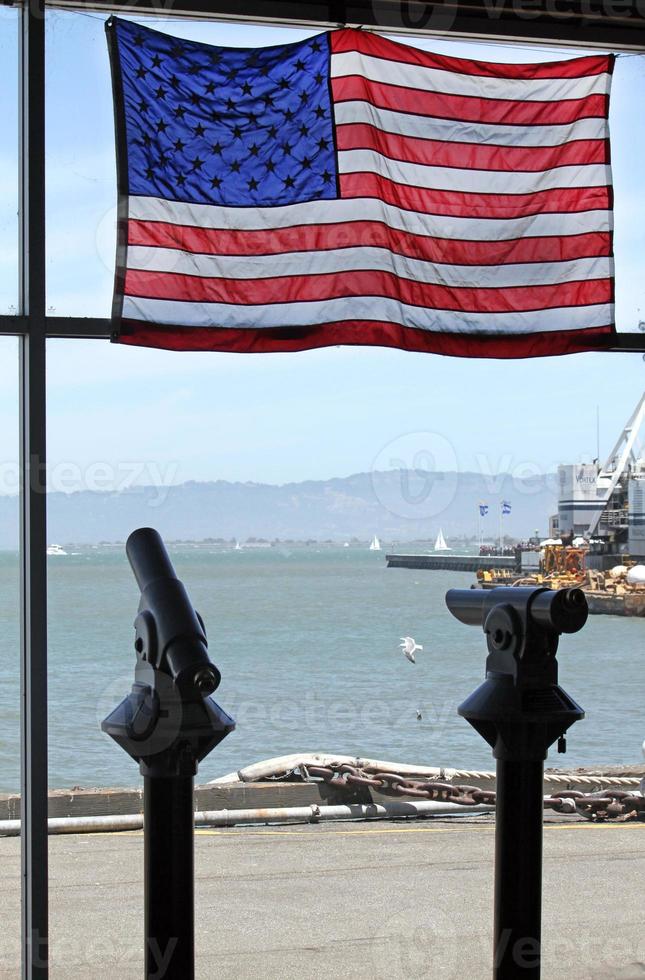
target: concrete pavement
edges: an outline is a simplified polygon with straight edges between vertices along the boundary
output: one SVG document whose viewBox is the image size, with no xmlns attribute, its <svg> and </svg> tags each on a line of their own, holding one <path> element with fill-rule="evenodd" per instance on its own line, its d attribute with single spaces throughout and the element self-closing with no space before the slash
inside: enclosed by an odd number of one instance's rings
<svg viewBox="0 0 645 980">
<path fill-rule="evenodd" d="M 320 826 L 265 827 L 198 831 L 196 846 L 197 980 L 305 980 L 329 977 L 357 980 L 394 980 L 490 978 L 494 825 L 490 817 L 457 820 L 327 824 Z M 555 818 L 545 824 L 544 977 L 571 980 L 645 980 L 645 824 L 594 824 Z M 50 837 L 51 893 L 51 980 L 142 980 L 142 837 L 137 834 Z M 0 906 L 0 978 L 7 980 L 18 978 L 19 878 L 19 840 L 0 839 L 2 898 Z"/>
</svg>

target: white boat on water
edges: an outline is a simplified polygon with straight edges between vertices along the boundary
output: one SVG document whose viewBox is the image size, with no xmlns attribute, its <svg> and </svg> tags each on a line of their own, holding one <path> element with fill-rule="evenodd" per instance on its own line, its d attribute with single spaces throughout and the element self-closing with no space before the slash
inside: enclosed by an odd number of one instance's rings
<svg viewBox="0 0 645 980">
<path fill-rule="evenodd" d="M 47 547 L 46 554 L 49 556 L 65 556 L 68 554 L 60 545 L 56 544 L 52 544 Z"/>
<path fill-rule="evenodd" d="M 444 537 L 442 529 L 440 529 L 435 542 L 434 549 L 435 552 L 447 551 L 451 550 L 446 541 Z"/>
<path fill-rule="evenodd" d="M 375 534 L 369 546 L 369 551 L 381 551 L 381 544 L 379 539 Z"/>
</svg>

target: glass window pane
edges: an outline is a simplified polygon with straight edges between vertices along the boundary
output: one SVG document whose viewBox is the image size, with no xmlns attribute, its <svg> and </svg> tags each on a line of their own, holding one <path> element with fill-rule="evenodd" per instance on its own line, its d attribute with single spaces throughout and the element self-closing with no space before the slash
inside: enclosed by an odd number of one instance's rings
<svg viewBox="0 0 645 980">
<path fill-rule="evenodd" d="M 557 511 L 557 465 L 597 456 L 596 405 L 600 405 L 600 455 L 604 459 L 631 413 L 642 386 L 642 361 L 638 355 L 594 355 L 487 364 L 484 383 L 481 362 L 446 359 L 428 387 L 429 358 L 388 351 L 340 351 L 262 358 L 193 355 L 122 348 L 100 341 L 49 341 L 50 540 L 69 554 L 49 560 L 52 696 L 70 711 L 51 711 L 51 785 L 132 784 L 139 778 L 135 766 L 98 731 L 99 716 L 127 690 L 133 667 L 131 623 L 138 594 L 124 555 L 124 539 L 138 526 L 155 526 L 163 533 L 209 629 L 214 657 L 222 669 L 221 703 L 239 717 L 239 727 L 202 766 L 202 779 L 241 767 L 259 757 L 297 751 L 302 743 L 381 757 L 449 757 L 452 765 L 490 767 L 488 748 L 455 716 L 458 699 L 483 671 L 483 637 L 451 621 L 442 603 L 450 576 L 385 569 L 385 551 L 430 551 L 440 527 L 455 550 L 476 545 L 478 501 L 487 499 L 491 511 L 482 528 L 487 540 L 499 536 L 498 503 L 508 495 L 513 507 L 504 530 L 516 541 L 548 530 L 548 516 Z M 583 651 L 603 647 L 608 620 L 594 616 L 581 635 L 563 642 L 562 677 L 598 725 L 580 725 L 570 740 L 567 765 L 638 762 L 641 739 L 637 683 L 624 690 L 618 737 L 607 721 L 615 707 L 603 682 L 604 660 Z M 82 636 L 90 643 L 96 669 L 85 679 L 89 695 L 73 712 L 73 724 L 84 733 L 84 753 L 75 753 L 66 732 L 75 695 L 68 674 L 81 669 Z M 395 493 L 382 491 L 383 472 L 401 467 L 416 471 L 432 450 L 437 460 L 422 494 L 395 481 Z M 411 668 L 396 650 L 404 630 L 435 651 Z M 605 377 L 621 376 L 621 397 L 601 398 Z M 399 717 L 425 709 L 429 726 L 399 726 Z M 514 418 L 508 403 L 528 392 L 525 408 Z M 385 550 L 373 555 L 366 547 L 376 533 Z M 470 587 L 474 576 L 461 573 L 454 584 Z M 234 551 L 235 539 L 251 546 Z M 562 396 L 544 400 L 547 390 Z"/>
<path fill-rule="evenodd" d="M 599 355 L 507 363 L 437 359 L 386 350 L 343 349 L 257 359 L 123 349 L 103 343 L 51 341 L 48 347 L 49 437 L 50 786 L 140 786 L 138 767 L 99 730 L 100 721 L 129 690 L 133 675 L 132 624 L 139 595 L 124 554 L 124 539 L 138 525 L 158 526 L 206 626 L 223 681 L 216 697 L 238 720 L 238 729 L 200 766 L 200 782 L 264 758 L 309 749 L 466 768 L 493 768 L 488 746 L 456 715 L 456 707 L 484 676 L 485 647 L 481 631 L 465 629 L 447 615 L 443 598 L 447 586 L 472 584 L 472 575 L 385 570 L 384 553 L 369 552 L 369 540 L 378 534 L 385 549 L 430 551 L 440 528 L 455 549 L 473 544 L 480 498 L 498 503 L 509 488 L 514 509 L 506 530 L 519 540 L 545 524 L 557 505 L 557 463 L 606 455 L 642 388 L 642 361 L 639 357 Z M 55 11 L 48 14 L 48 307 L 57 314 L 109 316 L 114 263 L 115 181 L 111 93 L 102 17 Z M 595 617 L 582 634 L 561 644 L 562 683 L 587 711 L 588 722 L 573 730 L 566 759 L 551 756 L 551 764 L 602 765 L 639 762 L 642 730 L 634 622 Z M 645 88 L 640 59 L 618 59 L 612 104 L 619 329 L 634 329 L 640 316 L 643 189 L 638 176 L 643 136 L 632 129 Z M 145 22 L 176 35 L 232 45 L 280 43 L 310 32 L 158 20 Z M 560 59 L 564 52 L 411 39 L 412 44 L 466 57 L 511 61 Z M 435 458 L 426 489 L 455 484 L 454 500 L 428 510 L 396 473 L 403 467 L 417 477 L 427 463 L 428 435 Z M 84 954 L 63 919 L 54 919 L 53 946 Z M 605 679 L 607 647 L 617 648 L 623 682 L 608 689 Z M 399 637 L 411 633 L 424 648 L 413 666 L 399 652 Z M 378 488 L 394 472 L 399 502 Z M 607 379 L 620 378 L 620 394 L 608 394 Z M 601 403 L 600 439 L 596 443 L 596 406 Z"/>
<path fill-rule="evenodd" d="M 3 175 L 0 187 L 0 315 L 18 313 L 18 64 L 17 60 L 18 44 L 18 10 L 2 6 L 0 10 L 0 90 L 2 94 L 2 125 L 0 129 L 0 171 Z"/>
<path fill-rule="evenodd" d="M 12 337 L 0 337 L 0 821 L 8 818 L 8 795 L 19 793 L 20 773 L 20 708 L 19 561 L 18 557 L 19 517 L 17 492 L 18 486 L 18 340 Z M 20 862 L 18 841 L 14 838 L 0 838 L 0 863 L 2 870 L 3 913 L 0 940 L 0 976 L 17 976 L 19 971 L 20 885 Z"/>
<path fill-rule="evenodd" d="M 47 13 L 47 180 L 48 184 L 47 239 L 48 309 L 53 315 L 110 316 L 115 259 L 116 183 L 112 97 L 104 25 L 106 17 L 51 10 Z M 155 20 L 145 22 L 160 30 L 225 45 L 284 43 L 308 36 L 312 32 L 275 28 L 252 29 L 236 25 Z"/>
<path fill-rule="evenodd" d="M 0 792 L 15 792 L 19 787 L 18 698 L 19 682 L 18 547 L 19 542 L 18 481 L 18 402 L 17 379 L 18 343 L 16 338 L 0 337 L 0 447 L 0 624 L 0 742 Z"/>
<path fill-rule="evenodd" d="M 645 297 L 642 278 L 642 256 L 645 250 L 645 190 L 640 175 L 645 148 L 645 127 L 633 124 L 645 93 L 645 71 L 642 57 L 619 56 L 615 67 L 610 115 L 612 147 L 612 167 L 614 187 L 615 226 L 614 245 L 616 260 L 616 322 L 618 331 L 633 332 L 638 330 L 639 321 L 645 320 Z"/>
<path fill-rule="evenodd" d="M 116 188 L 112 99 L 103 16 L 51 10 L 47 16 L 48 182 L 47 240 L 48 258 L 48 308 L 57 315 L 110 316 L 114 269 Z M 645 240 L 645 227 L 641 217 L 645 209 L 645 189 L 638 176 L 645 146 L 645 131 L 632 125 L 645 96 L 645 76 L 640 58 L 619 56 L 614 75 L 611 115 L 616 225 L 615 229 L 617 325 L 620 331 L 636 330 L 643 304 L 638 262 Z M 138 20 L 175 35 L 229 46 L 266 45 L 298 40 L 313 33 L 302 30 L 157 19 Z M 408 38 L 410 44 L 444 53 L 496 61 L 548 61 L 576 55 L 581 51 Z"/>
</svg>

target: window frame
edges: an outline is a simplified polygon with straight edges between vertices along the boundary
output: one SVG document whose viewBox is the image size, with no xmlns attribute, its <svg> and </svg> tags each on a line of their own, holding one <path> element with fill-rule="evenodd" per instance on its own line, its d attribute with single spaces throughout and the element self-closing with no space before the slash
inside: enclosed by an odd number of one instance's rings
<svg viewBox="0 0 645 980">
<path fill-rule="evenodd" d="M 24 0 L 20 7 L 20 72 L 19 311 L 16 316 L 0 315 L 0 334 L 20 337 L 20 420 L 21 678 L 22 910 L 21 939 L 23 980 L 48 980 L 48 950 L 47 605 L 45 462 L 46 458 L 46 339 L 110 339 L 110 319 L 47 316 L 45 261 L 45 20 L 47 8 L 114 13 L 110 0 L 55 0 Z M 246 0 L 243 16 L 238 13 L 240 0 L 126 0 L 117 6 L 122 13 L 287 25 L 323 29 L 346 24 L 393 33 L 569 46 L 645 52 L 645 14 L 632 5 L 619 13 L 603 0 L 506 0 L 491 11 L 482 0 L 444 0 L 443 5 L 397 0 L 330 0 L 329 4 L 313 0 Z M 645 354 L 645 336 L 634 333 L 613 336 L 600 350 Z M 444 18 L 433 24 L 433 12 L 439 7 Z"/>
</svg>

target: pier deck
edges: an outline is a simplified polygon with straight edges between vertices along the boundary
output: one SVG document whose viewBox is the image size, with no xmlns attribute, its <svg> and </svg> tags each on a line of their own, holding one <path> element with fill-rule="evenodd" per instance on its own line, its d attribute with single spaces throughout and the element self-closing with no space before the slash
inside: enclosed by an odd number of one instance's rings
<svg viewBox="0 0 645 980">
<path fill-rule="evenodd" d="M 489 556 L 445 554 L 420 555 L 398 554 L 386 554 L 387 566 L 393 568 L 406 568 L 428 570 L 444 570 L 464 572 L 475 572 L 479 570 L 500 569 L 514 570 L 518 568 L 516 556 Z"/>
<path fill-rule="evenodd" d="M 304 977 L 340 977 L 352 980 L 411 980 L 425 978 L 488 980 L 490 975 L 494 824 L 490 816 L 452 820 L 336 824 L 199 831 L 196 844 L 198 980 L 233 977 L 245 980 L 300 980 Z M 645 978 L 645 932 L 641 926 L 645 891 L 645 823 L 593 825 L 575 818 L 551 817 L 545 825 L 544 977 L 572 980 L 633 980 Z M 142 977 L 142 899 L 143 837 L 139 834 L 50 837 L 52 980 L 101 980 L 105 977 L 138 980 Z M 0 938 L 0 979 L 13 980 L 18 976 L 19 839 L 1 837 L 2 907 Z"/>
</svg>

